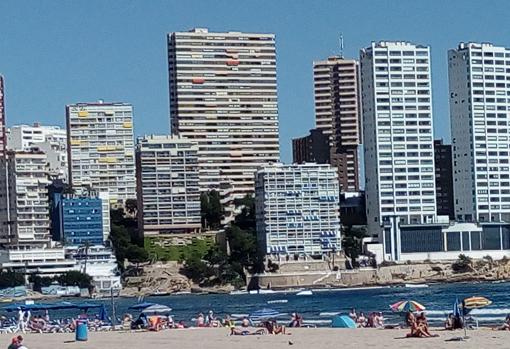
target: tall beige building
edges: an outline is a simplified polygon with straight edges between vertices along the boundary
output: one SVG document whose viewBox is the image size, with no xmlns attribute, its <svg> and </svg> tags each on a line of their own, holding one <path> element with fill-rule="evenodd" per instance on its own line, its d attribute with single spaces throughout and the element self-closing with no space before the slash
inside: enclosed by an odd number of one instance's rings
<svg viewBox="0 0 510 349">
<path fill-rule="evenodd" d="M 100 101 L 95 103 L 79 103 L 66 106 L 67 121 L 69 173 L 70 181 L 73 188 L 90 187 L 99 192 L 108 192 L 111 205 L 123 205 L 126 199 L 136 198 L 136 184 L 134 150 L 133 121 L 133 106 L 125 103 L 107 103 Z"/>
<path fill-rule="evenodd" d="M 199 153 L 200 190 L 219 189 L 221 183 L 231 184 L 237 197 L 254 192 L 254 173 L 260 166 L 279 161 L 279 148 L 276 67 L 275 38 L 273 34 L 260 34 L 235 32 L 219 33 L 210 32 L 206 29 L 194 29 L 187 32 L 176 32 L 168 35 L 168 47 L 170 112 L 172 132 L 198 143 Z"/>
<path fill-rule="evenodd" d="M 161 135 L 150 135 L 138 139 L 136 153 L 138 202 L 138 213 L 139 233 L 143 233 L 145 236 L 161 234 L 184 233 L 200 232 L 201 222 L 199 182 L 197 167 L 197 156 L 198 146 L 189 140 L 177 136 Z"/>
<path fill-rule="evenodd" d="M 359 64 L 356 60 L 348 59 L 338 56 L 334 56 L 322 61 L 314 61 L 314 83 L 315 105 L 316 127 L 330 137 L 331 152 L 330 163 L 338 169 L 340 188 L 342 192 L 359 190 L 359 170 L 358 147 L 361 142 L 359 76 Z"/>
</svg>

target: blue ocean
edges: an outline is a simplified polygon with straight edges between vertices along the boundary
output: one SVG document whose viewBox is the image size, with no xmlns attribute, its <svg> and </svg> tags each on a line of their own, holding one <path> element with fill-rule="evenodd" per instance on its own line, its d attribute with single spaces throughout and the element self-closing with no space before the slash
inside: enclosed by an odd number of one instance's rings
<svg viewBox="0 0 510 349">
<path fill-rule="evenodd" d="M 393 313 L 388 306 L 400 300 L 415 300 L 425 306 L 429 321 L 434 325 L 441 325 L 448 313 L 452 312 L 454 302 L 470 296 L 484 296 L 494 302 L 486 308 L 472 310 L 470 314 L 482 325 L 500 324 L 510 311 L 510 282 L 492 283 L 476 283 L 432 284 L 425 288 L 410 288 L 402 286 L 392 287 L 325 290 L 312 290 L 312 295 L 297 295 L 297 291 L 279 292 L 267 294 L 213 294 L 201 295 L 185 294 L 160 297 L 146 297 L 144 301 L 167 305 L 173 309 L 172 313 L 176 321 L 183 321 L 189 325 L 193 325 L 193 320 L 199 312 L 206 313 L 212 310 L 219 316 L 230 315 L 236 318 L 240 318 L 263 308 L 273 309 L 281 313 L 280 319 L 283 324 L 290 319 L 291 312 L 298 312 L 303 316 L 305 324 L 321 327 L 329 326 L 333 317 L 338 314 L 347 314 L 353 307 L 358 312 L 363 312 L 367 315 L 374 311 L 382 311 L 387 323 L 402 323 L 402 315 Z M 119 319 L 126 312 L 137 315 L 137 311 L 133 311 L 128 308 L 138 302 L 137 298 L 115 298 L 116 315 Z M 76 317 L 78 313 L 67 310 L 52 312 L 51 317 L 65 318 Z M 95 301 L 105 304 L 110 315 L 112 310 L 110 300 Z M 68 299 L 73 302 L 80 300 Z"/>
</svg>

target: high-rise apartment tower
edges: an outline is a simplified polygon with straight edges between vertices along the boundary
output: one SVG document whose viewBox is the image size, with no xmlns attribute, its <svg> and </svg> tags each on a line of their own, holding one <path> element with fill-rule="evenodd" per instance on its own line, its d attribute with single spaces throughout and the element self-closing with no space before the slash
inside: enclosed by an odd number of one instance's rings
<svg viewBox="0 0 510 349">
<path fill-rule="evenodd" d="M 436 211 L 434 164 L 432 104 L 430 65 L 430 51 L 428 46 L 414 44 L 407 42 L 375 42 L 361 51 L 361 70 L 365 161 L 367 212 L 368 227 L 371 234 L 380 233 L 383 225 L 395 217 L 402 223 L 417 224 L 435 221 Z"/>
<path fill-rule="evenodd" d="M 236 197 L 254 192 L 254 175 L 257 168 L 279 160 L 275 38 L 274 34 L 260 34 L 235 32 L 219 33 L 210 32 L 206 29 L 194 29 L 188 32 L 176 32 L 168 35 L 168 55 L 170 111 L 172 133 L 188 138 L 199 145 L 199 166 L 201 190 L 218 189 L 221 183 L 232 183 Z"/>
<path fill-rule="evenodd" d="M 342 192 L 359 190 L 359 168 L 358 149 L 361 142 L 360 110 L 359 75 L 359 65 L 356 60 L 348 59 L 338 56 L 333 56 L 325 60 L 313 62 L 316 127 L 330 137 L 331 150 L 330 163 L 338 169 L 340 189 Z"/>
<path fill-rule="evenodd" d="M 79 103 L 66 106 L 67 119 L 69 175 L 71 185 L 76 189 L 89 187 L 98 192 L 108 192 L 111 205 L 123 205 L 127 199 L 136 199 L 136 185 L 133 130 L 133 109 L 130 104 L 122 103 L 107 103 L 100 101 L 95 103 Z"/>
<path fill-rule="evenodd" d="M 508 132 L 510 125 L 510 49 L 493 45 L 489 43 L 460 43 L 457 49 L 450 50 L 448 55 L 449 71 L 450 106 L 453 157 L 455 209 L 455 215 L 457 219 L 466 221 L 497 222 L 501 221 L 510 222 L 510 139 Z"/>
</svg>

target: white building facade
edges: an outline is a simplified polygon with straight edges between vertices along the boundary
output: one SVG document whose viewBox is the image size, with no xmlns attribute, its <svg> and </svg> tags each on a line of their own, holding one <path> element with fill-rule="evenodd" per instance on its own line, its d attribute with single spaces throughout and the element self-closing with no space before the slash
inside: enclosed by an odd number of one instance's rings
<svg viewBox="0 0 510 349">
<path fill-rule="evenodd" d="M 383 223 L 396 215 L 402 224 L 417 224 L 434 221 L 436 213 L 434 166 L 432 103 L 430 65 L 430 51 L 428 46 L 417 45 L 407 42 L 375 42 L 360 52 L 363 117 L 363 130 L 367 209 L 367 214 L 369 234 L 381 236 Z"/>
<path fill-rule="evenodd" d="M 2 202 L 0 207 L 2 226 L 0 239 L 5 248 L 0 251 L 0 267 L 5 268 L 11 268 L 28 274 L 35 273 L 52 275 L 70 270 L 74 265 L 74 261 L 65 259 L 63 248 L 55 247 L 50 238 L 50 224 L 48 191 L 47 187 L 50 183 L 46 155 L 40 151 L 33 150 L 29 151 L 7 151 L 7 175 L 6 186 L 2 185 L 0 195 L 8 199 Z"/>
<path fill-rule="evenodd" d="M 210 32 L 206 29 L 194 29 L 188 32 L 176 32 L 168 35 L 168 49 L 170 100 L 170 112 L 172 133 L 180 135 L 198 143 L 199 147 L 199 165 L 201 190 L 219 189 L 220 182 L 232 182 L 237 198 L 249 193 L 253 193 L 253 180 L 256 169 L 271 162 L 279 162 L 279 148 L 275 38 L 273 34 L 242 33 L 238 32 L 218 33 Z"/>
<path fill-rule="evenodd" d="M 457 220 L 485 222 L 510 222 L 510 136 L 509 132 L 510 122 L 510 49 L 486 43 L 460 43 L 457 49 L 450 50 L 448 55 L 449 63 L 450 110 L 451 122 L 454 180 L 455 213 Z"/>
<path fill-rule="evenodd" d="M 68 182 L 68 165 L 67 142 L 67 131 L 57 126 L 44 126 L 37 123 L 33 125 L 17 125 L 10 128 L 7 134 L 7 145 L 8 149 L 18 151 L 28 151 L 34 148 L 39 149 L 45 153 L 47 158 L 50 177 L 63 180 L 64 182 Z"/>
<path fill-rule="evenodd" d="M 110 202 L 114 206 L 123 205 L 127 199 L 136 199 L 136 184 L 134 151 L 133 118 L 133 107 L 126 103 L 107 103 L 100 101 L 96 103 L 79 103 L 66 106 L 68 139 L 69 145 L 69 173 L 71 185 L 77 190 L 81 187 L 90 187 L 95 191 L 108 193 Z"/>
<path fill-rule="evenodd" d="M 196 233 L 200 231 L 201 225 L 200 194 L 198 166 L 198 144 L 182 137 L 163 135 L 164 136 L 153 135 L 138 138 L 136 156 L 138 192 L 138 219 L 140 231 L 147 235 L 175 233 Z"/>
<path fill-rule="evenodd" d="M 336 169 L 329 165 L 307 164 L 289 165 L 277 164 L 266 166 L 256 172 L 256 189 L 255 196 L 257 237 L 262 250 L 268 255 L 320 255 L 341 250 L 340 216 L 339 211 L 339 192 L 338 175 Z"/>
</svg>

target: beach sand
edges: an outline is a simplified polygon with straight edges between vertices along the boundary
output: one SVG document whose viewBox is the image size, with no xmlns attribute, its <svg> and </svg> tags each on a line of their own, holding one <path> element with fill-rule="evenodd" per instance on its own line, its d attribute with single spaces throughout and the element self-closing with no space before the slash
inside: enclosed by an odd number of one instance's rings
<svg viewBox="0 0 510 349">
<path fill-rule="evenodd" d="M 447 348 L 475 348 L 479 349 L 490 348 L 510 348 L 510 332 L 494 331 L 487 329 L 474 330 L 468 331 L 469 339 L 459 342 L 450 342 L 445 340 L 465 335 L 463 331 L 448 332 L 444 331 L 433 331 L 441 336 L 437 338 L 405 338 L 406 330 L 344 329 L 319 328 L 318 329 L 291 329 L 292 335 L 236 336 L 227 336 L 228 331 L 224 329 L 198 329 L 168 330 L 157 332 L 89 332 L 89 340 L 85 342 L 74 342 L 74 334 L 26 334 L 24 343 L 30 349 L 128 349 L 132 348 L 151 349 L 158 348 L 197 349 L 219 349 L 232 348 L 255 349 L 301 348 L 306 349 L 339 348 L 396 348 L 400 349 Z M 1 334 L 0 339 L 0 347 L 7 347 L 13 334 Z"/>
</svg>

